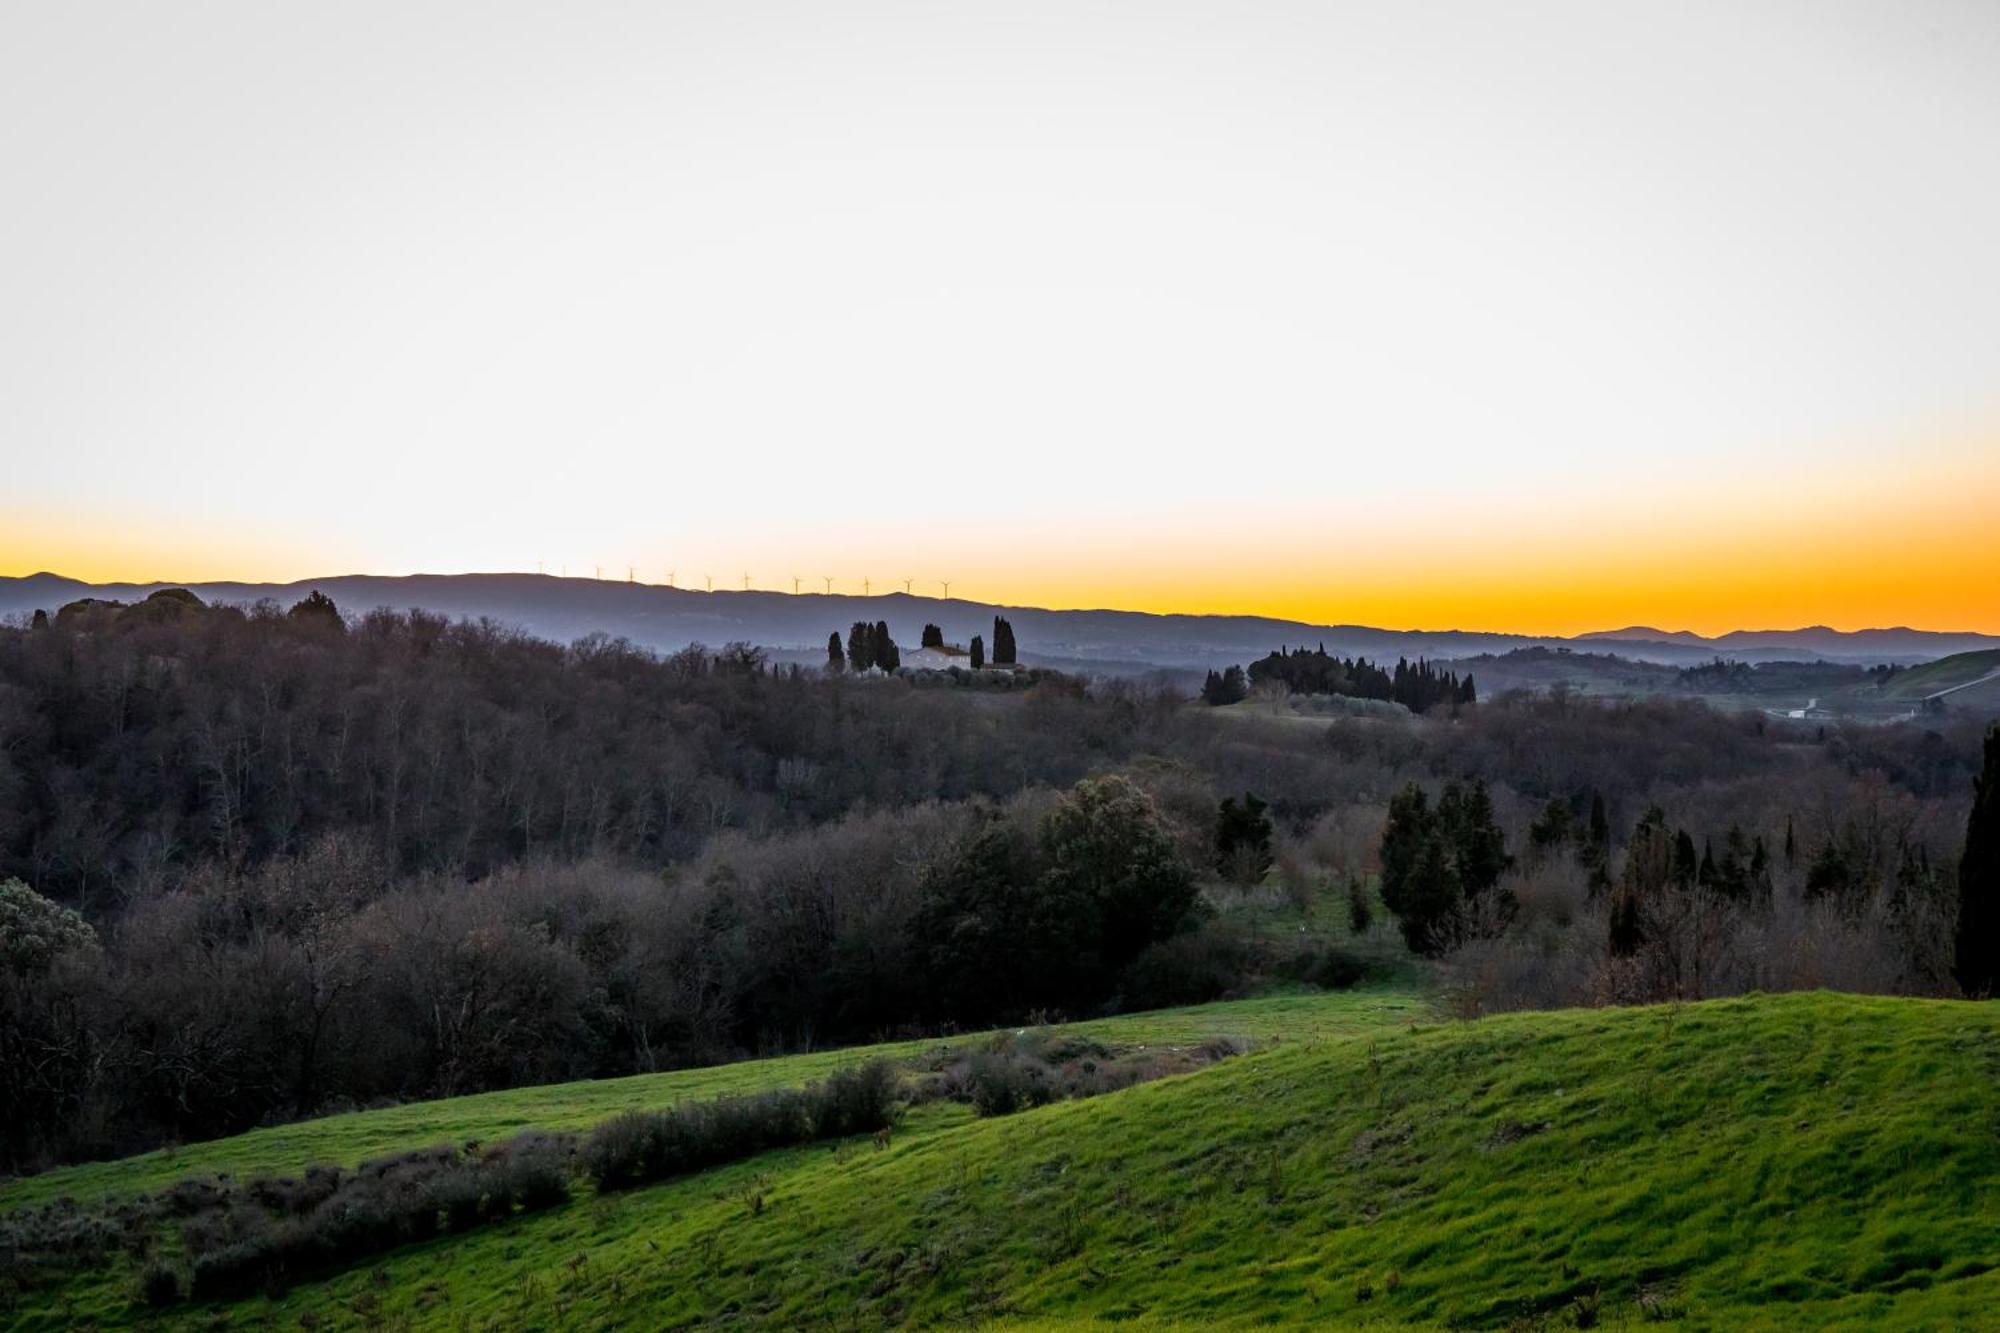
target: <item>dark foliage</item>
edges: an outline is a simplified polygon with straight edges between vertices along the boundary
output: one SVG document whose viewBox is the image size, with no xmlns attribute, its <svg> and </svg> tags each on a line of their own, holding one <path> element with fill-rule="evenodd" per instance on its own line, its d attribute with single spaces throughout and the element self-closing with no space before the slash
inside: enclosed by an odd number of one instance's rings
<svg viewBox="0 0 2000 1333">
<path fill-rule="evenodd" d="M 1219 673 L 1211 669 L 1207 673 L 1201 692 L 1202 701 L 1212 706 L 1222 706 L 1237 703 L 1248 697 L 1248 684 L 1242 666 L 1232 665 Z"/>
<path fill-rule="evenodd" d="M 880 1060 L 835 1073 L 825 1082 L 802 1089 L 685 1103 L 661 1112 L 630 1112 L 598 1126 L 587 1139 L 582 1156 L 584 1169 L 600 1191 L 616 1191 L 696 1172 L 782 1147 L 882 1130 L 892 1125 L 898 1103 L 898 1079 L 891 1064 Z"/>
<path fill-rule="evenodd" d="M 1989 730 L 1984 741 L 1984 766 L 1975 786 L 1974 805 L 1968 817 L 1964 848 L 1959 863 L 1958 910 L 1954 938 L 1954 974 L 1963 993 L 1970 997 L 1991 997 L 2000 992 L 2000 725 Z"/>
<path fill-rule="evenodd" d="M 1477 690 L 1469 675 L 1462 680 L 1452 671 L 1439 669 L 1422 660 L 1414 664 L 1400 658 L 1392 672 L 1360 658 L 1344 659 L 1320 649 L 1281 649 L 1250 665 L 1248 675 L 1252 686 L 1268 681 L 1282 684 L 1293 693 L 1340 695 L 1397 702 L 1417 714 L 1441 705 L 1452 708 L 1477 703 Z"/>
<path fill-rule="evenodd" d="M 1419 786 L 1409 783 L 1391 802 L 1381 841 L 1382 889 L 1384 903 L 1395 913 L 1408 945 L 1419 953 L 1436 954 L 1450 947 L 1463 924 L 1467 905 L 1495 893 L 1502 874 L 1511 864 L 1485 783 L 1476 779 L 1469 784 L 1447 783 L 1434 809 Z"/>
<path fill-rule="evenodd" d="M 1267 813 L 1268 804 L 1253 793 L 1246 793 L 1240 806 L 1234 797 L 1225 798 L 1219 806 L 1214 835 L 1215 865 L 1219 872 L 1240 883 L 1251 884 L 1260 881 L 1272 864 L 1272 841 L 1275 830 Z"/>
</svg>

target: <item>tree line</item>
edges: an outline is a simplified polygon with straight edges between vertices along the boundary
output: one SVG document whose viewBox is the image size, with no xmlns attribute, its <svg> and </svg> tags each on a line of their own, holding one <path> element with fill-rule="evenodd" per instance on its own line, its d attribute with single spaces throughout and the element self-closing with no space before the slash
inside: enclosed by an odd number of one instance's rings
<svg viewBox="0 0 2000 1333">
<path fill-rule="evenodd" d="M 1417 714 L 1442 706 L 1455 709 L 1477 703 L 1477 687 L 1470 673 L 1464 677 L 1420 659 L 1414 664 L 1400 657 L 1392 671 L 1384 669 L 1359 656 L 1348 659 L 1326 653 L 1323 644 L 1314 650 L 1281 648 L 1249 665 L 1247 672 L 1238 665 L 1207 673 L 1200 695 L 1210 705 L 1232 704 L 1248 696 L 1250 690 L 1265 684 L 1280 686 L 1289 693 L 1335 695 L 1394 702 Z"/>
</svg>

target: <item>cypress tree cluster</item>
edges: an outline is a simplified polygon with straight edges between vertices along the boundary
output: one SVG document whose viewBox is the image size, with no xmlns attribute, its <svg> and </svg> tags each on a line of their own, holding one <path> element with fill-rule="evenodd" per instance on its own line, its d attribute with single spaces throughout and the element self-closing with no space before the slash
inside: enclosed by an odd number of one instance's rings
<svg viewBox="0 0 2000 1333">
<path fill-rule="evenodd" d="M 1412 782 L 1392 798 L 1380 848 L 1382 898 L 1396 915 L 1407 943 L 1417 952 L 1435 955 L 1450 945 L 1452 932 L 1463 907 L 1496 888 L 1501 875 L 1512 864 L 1484 781 L 1475 780 L 1471 784 L 1447 783 L 1434 808 L 1421 788 Z"/>
<path fill-rule="evenodd" d="M 994 623 L 992 655 L 993 663 L 997 666 L 1010 666 L 1018 663 L 1015 637 L 1010 622 L 1003 618 L 996 617 Z"/>
<path fill-rule="evenodd" d="M 1248 689 L 1243 669 L 1236 665 L 1232 665 L 1220 674 L 1212 669 L 1207 672 L 1201 694 L 1202 701 L 1212 706 L 1218 706 L 1236 703 L 1247 697 Z"/>
<path fill-rule="evenodd" d="M 927 623 L 923 628 L 920 640 L 920 646 L 927 649 L 932 648 L 942 648 L 944 644 L 943 633 L 939 625 Z"/>
<path fill-rule="evenodd" d="M 1294 693 L 1329 694 L 1393 701 L 1419 714 L 1440 705 L 1455 707 L 1477 703 L 1476 687 L 1470 674 L 1461 679 L 1453 672 L 1437 668 L 1420 658 L 1415 664 L 1400 658 L 1392 672 L 1359 657 L 1345 659 L 1327 653 L 1323 646 L 1309 650 L 1303 647 L 1293 650 L 1282 648 L 1249 666 L 1248 675 L 1252 685 L 1270 681 L 1282 683 Z"/>
<path fill-rule="evenodd" d="M 848 667 L 861 672 L 875 666 L 887 673 L 895 671 L 900 664 L 900 652 L 890 633 L 886 621 L 872 623 L 855 621 L 848 634 L 846 653 Z"/>
</svg>

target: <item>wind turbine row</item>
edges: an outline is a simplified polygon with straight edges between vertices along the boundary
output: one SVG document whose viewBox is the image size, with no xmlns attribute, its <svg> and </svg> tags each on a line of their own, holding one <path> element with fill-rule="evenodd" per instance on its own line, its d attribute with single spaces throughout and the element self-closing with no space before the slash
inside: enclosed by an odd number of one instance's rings
<svg viewBox="0 0 2000 1333">
<path fill-rule="evenodd" d="M 665 572 L 665 587 L 677 588 L 678 570 L 670 569 Z M 821 576 L 824 595 L 832 595 L 835 576 Z M 906 595 L 913 595 L 916 578 L 904 578 L 899 581 Z M 807 576 L 792 575 L 793 595 L 798 595 Z M 631 585 L 637 582 L 637 566 L 628 564 L 626 582 Z M 872 577 L 866 576 L 861 579 L 864 596 L 872 596 Z M 950 599 L 951 580 L 938 580 L 944 599 Z M 740 585 L 743 591 L 750 591 L 752 576 L 746 572 L 740 576 Z M 714 592 L 714 575 L 704 575 L 705 591 Z M 603 565 L 593 565 L 594 577 L 598 582 L 604 580 Z M 537 574 L 546 574 L 546 560 L 537 560 Z M 568 578 L 568 564 L 564 563 L 559 566 L 561 577 Z"/>
</svg>

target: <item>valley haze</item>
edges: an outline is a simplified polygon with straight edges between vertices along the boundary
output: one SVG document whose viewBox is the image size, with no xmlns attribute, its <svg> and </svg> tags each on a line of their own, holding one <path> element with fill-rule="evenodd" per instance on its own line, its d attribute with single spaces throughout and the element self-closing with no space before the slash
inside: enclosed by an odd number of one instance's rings
<svg viewBox="0 0 2000 1333">
<path fill-rule="evenodd" d="M 186 587 L 208 602 L 251 605 L 266 598 L 287 606 L 317 588 L 350 615 L 378 608 L 421 609 L 455 618 L 488 619 L 561 643 L 599 632 L 659 651 L 740 641 L 757 644 L 781 658 L 818 661 L 828 635 L 860 620 L 887 620 L 896 638 L 914 643 L 923 624 L 937 623 L 952 643 L 989 631 L 995 613 L 1012 620 L 1030 663 L 1108 674 L 1202 669 L 1255 659 L 1281 646 L 1322 645 L 1336 655 L 1387 659 L 1459 659 L 1535 647 L 1613 654 L 1637 661 L 1683 666 L 1713 660 L 1916 664 L 2000 645 L 2000 636 L 1896 627 L 1845 631 L 1823 627 L 1735 631 L 1712 637 L 1640 626 L 1563 636 L 1309 623 L 1265 616 L 1166 614 L 1110 609 L 1045 609 L 893 592 L 866 596 L 832 593 L 684 589 L 652 584 L 522 573 L 384 576 L 342 575 L 288 582 L 89 583 L 47 572 L 0 579 L 0 618 L 28 616 L 86 598 L 133 602 L 163 588 Z"/>
</svg>

